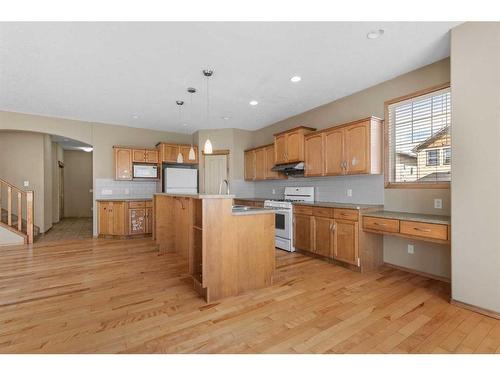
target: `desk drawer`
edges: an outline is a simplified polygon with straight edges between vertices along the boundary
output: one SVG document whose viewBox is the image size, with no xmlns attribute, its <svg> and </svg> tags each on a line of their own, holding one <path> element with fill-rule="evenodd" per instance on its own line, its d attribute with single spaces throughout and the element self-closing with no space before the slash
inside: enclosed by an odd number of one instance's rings
<svg viewBox="0 0 500 375">
<path fill-rule="evenodd" d="M 395 219 L 389 219 L 374 217 L 365 216 L 363 219 L 363 228 L 387 232 L 398 233 L 399 231 L 399 220 Z"/>
<path fill-rule="evenodd" d="M 447 241 L 448 237 L 448 226 L 443 224 L 437 224 L 418 222 L 409 221 L 405 221 L 401 220 L 400 225 L 400 233 L 404 234 L 441 240 Z"/>
<path fill-rule="evenodd" d="M 350 209 L 339 209 L 335 208 L 334 211 L 334 218 L 337 219 L 342 219 L 347 220 L 358 221 L 358 218 L 359 214 L 358 210 Z"/>
</svg>

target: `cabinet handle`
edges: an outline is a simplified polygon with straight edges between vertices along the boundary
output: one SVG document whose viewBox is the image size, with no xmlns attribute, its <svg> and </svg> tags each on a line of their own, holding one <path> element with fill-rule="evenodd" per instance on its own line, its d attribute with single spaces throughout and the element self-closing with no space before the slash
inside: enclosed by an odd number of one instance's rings
<svg viewBox="0 0 500 375">
<path fill-rule="evenodd" d="M 425 232 L 431 232 L 431 229 L 422 228 L 416 227 L 413 228 L 413 229 L 418 231 Z"/>
<path fill-rule="evenodd" d="M 387 226 L 387 224 L 386 223 L 382 223 L 374 222 L 373 224 L 377 226 Z"/>
<path fill-rule="evenodd" d="M 333 225 L 331 222 L 329 227 L 330 231 L 334 230 L 332 229 Z"/>
</svg>

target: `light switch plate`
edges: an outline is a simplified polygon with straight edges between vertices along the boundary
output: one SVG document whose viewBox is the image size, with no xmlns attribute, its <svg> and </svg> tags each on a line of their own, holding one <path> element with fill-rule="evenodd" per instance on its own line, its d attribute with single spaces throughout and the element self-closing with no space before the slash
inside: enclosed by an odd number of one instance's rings
<svg viewBox="0 0 500 375">
<path fill-rule="evenodd" d="M 29 187 L 29 181 L 24 181 L 23 185 L 25 186 L 23 187 Z"/>
<path fill-rule="evenodd" d="M 352 197 L 352 189 L 347 189 L 346 193 L 348 197 Z"/>
<path fill-rule="evenodd" d="M 414 254 L 414 245 L 408 244 L 408 254 Z"/>
<path fill-rule="evenodd" d="M 434 208 L 437 209 L 442 209 L 442 199 L 438 198 L 436 199 L 434 199 Z"/>
<path fill-rule="evenodd" d="M 272 194 L 275 195 L 275 189 L 272 189 Z"/>
</svg>

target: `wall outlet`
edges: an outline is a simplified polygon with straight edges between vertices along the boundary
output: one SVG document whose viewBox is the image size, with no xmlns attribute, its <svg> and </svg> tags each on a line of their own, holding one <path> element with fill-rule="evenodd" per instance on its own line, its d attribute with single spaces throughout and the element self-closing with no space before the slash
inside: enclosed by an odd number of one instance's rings
<svg viewBox="0 0 500 375">
<path fill-rule="evenodd" d="M 274 196 L 276 192 L 275 189 L 272 189 L 272 193 Z"/>
<path fill-rule="evenodd" d="M 29 181 L 24 181 L 23 183 L 24 187 L 29 187 Z"/>
<path fill-rule="evenodd" d="M 128 188 L 125 188 L 124 190 L 124 194 L 129 195 L 130 193 Z"/>
<path fill-rule="evenodd" d="M 112 195 L 113 193 L 114 192 L 110 189 L 102 189 L 101 192 L 102 195 Z"/>
<path fill-rule="evenodd" d="M 442 209 L 442 199 L 438 198 L 436 199 L 434 199 L 434 208 L 437 209 Z"/>
<path fill-rule="evenodd" d="M 352 189 L 347 189 L 346 193 L 348 197 L 352 197 Z"/>
<path fill-rule="evenodd" d="M 408 244 L 408 248 L 407 250 L 408 254 L 414 254 L 414 245 Z"/>
</svg>

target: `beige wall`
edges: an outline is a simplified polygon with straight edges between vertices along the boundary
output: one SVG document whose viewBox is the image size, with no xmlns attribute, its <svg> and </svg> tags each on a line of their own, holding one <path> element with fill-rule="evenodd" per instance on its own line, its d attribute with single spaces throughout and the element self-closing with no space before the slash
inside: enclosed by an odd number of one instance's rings
<svg viewBox="0 0 500 375">
<path fill-rule="evenodd" d="M 92 217 L 93 198 L 91 190 L 93 182 L 92 173 L 92 153 L 88 153 L 83 151 L 76 151 L 64 150 L 64 217 Z"/>
<path fill-rule="evenodd" d="M 451 49 L 452 63 L 452 114 L 453 118 L 452 139 L 453 154 L 452 163 L 452 298 L 456 300 L 500 313 L 500 115 L 500 23 L 465 23 L 453 29 Z"/>
<path fill-rule="evenodd" d="M 27 132 L 12 132 L 0 131 L 0 178 L 1 178 L 25 190 L 33 190 L 35 199 L 34 214 L 34 222 L 42 231 L 48 226 L 50 229 L 51 219 L 49 223 L 45 223 L 44 206 L 45 202 L 44 159 L 45 138 L 43 134 Z M 29 187 L 23 187 L 23 181 L 29 181 Z"/>
<path fill-rule="evenodd" d="M 255 132 L 253 138 L 253 147 L 273 142 L 273 134 L 300 125 L 306 125 L 320 129 L 373 115 L 382 118 L 384 117 L 384 102 L 388 100 L 439 84 L 450 81 L 450 58 L 435 63 L 327 104 L 268 126 Z M 406 242 L 387 236 L 384 240 L 384 258 L 386 262 L 446 277 L 450 277 L 450 246 L 434 245 L 419 241 L 415 242 Z M 385 208 L 390 210 L 449 215 L 450 211 L 450 192 L 446 189 L 385 189 L 384 198 Z M 443 209 L 433 209 L 433 198 L 441 198 L 443 202 Z M 407 243 L 415 244 L 415 252 L 412 256 L 407 253 Z"/>
</svg>

